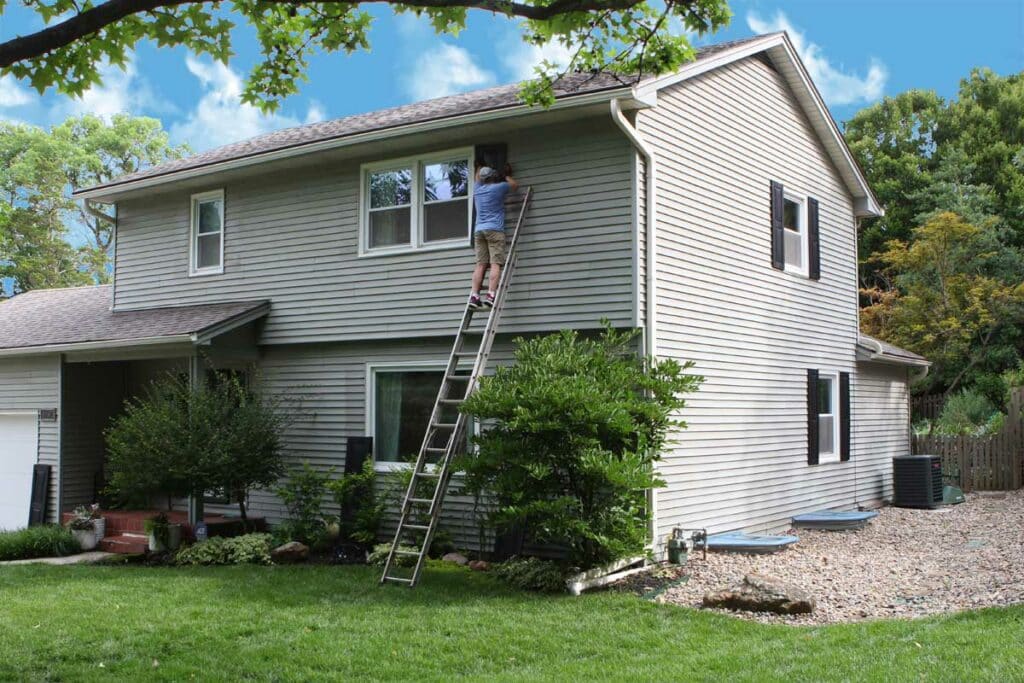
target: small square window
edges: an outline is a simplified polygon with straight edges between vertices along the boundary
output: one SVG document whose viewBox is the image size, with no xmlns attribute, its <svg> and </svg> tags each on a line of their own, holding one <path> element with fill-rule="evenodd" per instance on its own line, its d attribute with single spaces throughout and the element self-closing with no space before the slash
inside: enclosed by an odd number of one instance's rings
<svg viewBox="0 0 1024 683">
<path fill-rule="evenodd" d="M 823 461 L 838 460 L 838 428 L 837 424 L 838 390 L 838 377 L 834 374 L 820 374 L 818 381 L 818 422 L 819 456 Z"/>
<path fill-rule="evenodd" d="M 787 198 L 784 201 L 783 219 L 784 235 L 784 254 L 786 269 L 802 273 L 805 268 L 805 255 L 806 233 L 803 208 L 803 203 Z"/>
<path fill-rule="evenodd" d="M 192 195 L 191 222 L 190 275 L 218 274 L 223 272 L 224 203 L 223 190 Z"/>
</svg>

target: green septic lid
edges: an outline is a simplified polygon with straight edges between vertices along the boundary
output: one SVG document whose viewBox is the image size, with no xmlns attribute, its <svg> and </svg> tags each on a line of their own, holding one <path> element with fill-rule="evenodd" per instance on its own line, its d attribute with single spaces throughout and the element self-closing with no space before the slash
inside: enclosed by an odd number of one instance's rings
<svg viewBox="0 0 1024 683">
<path fill-rule="evenodd" d="M 958 487 L 949 485 L 945 485 L 943 489 L 943 503 L 948 504 L 957 504 L 965 502 L 965 497 L 963 491 Z"/>
</svg>

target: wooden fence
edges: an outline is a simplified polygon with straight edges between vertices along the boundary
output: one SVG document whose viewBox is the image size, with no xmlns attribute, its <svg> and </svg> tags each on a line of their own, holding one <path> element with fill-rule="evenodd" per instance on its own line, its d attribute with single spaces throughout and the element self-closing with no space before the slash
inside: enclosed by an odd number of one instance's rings
<svg viewBox="0 0 1024 683">
<path fill-rule="evenodd" d="M 942 411 L 945 401 L 945 395 L 941 394 L 933 394 L 929 395 L 921 395 L 912 397 L 911 402 L 911 408 L 912 420 L 916 422 L 923 419 L 934 420 L 938 418 Z"/>
<path fill-rule="evenodd" d="M 1024 417 L 1021 412 L 1024 407 L 1024 390 L 1016 389 L 1012 394 L 1007 417 L 1001 432 L 988 437 L 960 436 L 914 435 L 912 439 L 912 453 L 917 454 L 941 455 L 943 473 L 949 483 L 955 483 L 966 491 L 981 490 L 1015 490 L 1024 486 Z"/>
</svg>

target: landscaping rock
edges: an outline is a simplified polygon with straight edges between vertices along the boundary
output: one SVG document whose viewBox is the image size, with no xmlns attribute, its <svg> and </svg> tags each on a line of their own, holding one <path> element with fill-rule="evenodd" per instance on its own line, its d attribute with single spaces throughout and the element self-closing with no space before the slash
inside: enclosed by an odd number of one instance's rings
<svg viewBox="0 0 1024 683">
<path fill-rule="evenodd" d="M 778 614 L 808 614 L 814 611 L 816 601 L 801 589 L 773 578 L 758 574 L 747 574 L 741 583 L 728 589 L 707 593 L 702 600 L 704 607 L 721 608 L 754 612 L 770 612 Z"/>
<path fill-rule="evenodd" d="M 461 554 L 456 552 L 446 553 L 442 558 L 442 561 L 453 563 L 463 567 L 469 563 L 468 558 Z"/>
<path fill-rule="evenodd" d="M 271 551 L 271 556 L 274 562 L 284 563 L 295 562 L 301 562 L 308 559 L 310 550 L 308 546 L 296 541 L 292 541 L 278 547 Z"/>
<path fill-rule="evenodd" d="M 476 560 L 468 563 L 469 568 L 474 571 L 489 571 L 491 567 L 490 563 L 486 561 L 480 560 Z"/>
</svg>

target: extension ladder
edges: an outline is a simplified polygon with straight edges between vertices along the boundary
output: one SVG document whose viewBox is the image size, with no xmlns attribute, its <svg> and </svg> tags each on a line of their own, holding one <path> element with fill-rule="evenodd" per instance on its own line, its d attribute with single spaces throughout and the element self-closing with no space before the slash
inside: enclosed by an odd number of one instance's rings
<svg viewBox="0 0 1024 683">
<path fill-rule="evenodd" d="M 439 521 L 444 498 L 450 478 L 450 463 L 461 447 L 465 446 L 468 416 L 460 412 L 453 421 L 443 422 L 445 409 L 456 409 L 476 388 L 487 366 L 488 359 L 507 296 L 507 292 L 516 263 L 518 242 L 532 193 L 532 188 L 526 188 L 497 288 L 495 305 L 490 309 L 477 350 L 466 349 L 465 345 L 475 311 L 467 305 L 461 320 L 402 506 L 394 539 L 379 583 L 393 582 L 413 587 L 417 584 Z M 398 557 L 416 556 L 411 575 L 403 576 L 395 571 L 402 569 Z M 474 360 L 469 374 L 460 369 L 460 362 Z M 433 493 L 425 496 L 422 486 Z"/>
</svg>

